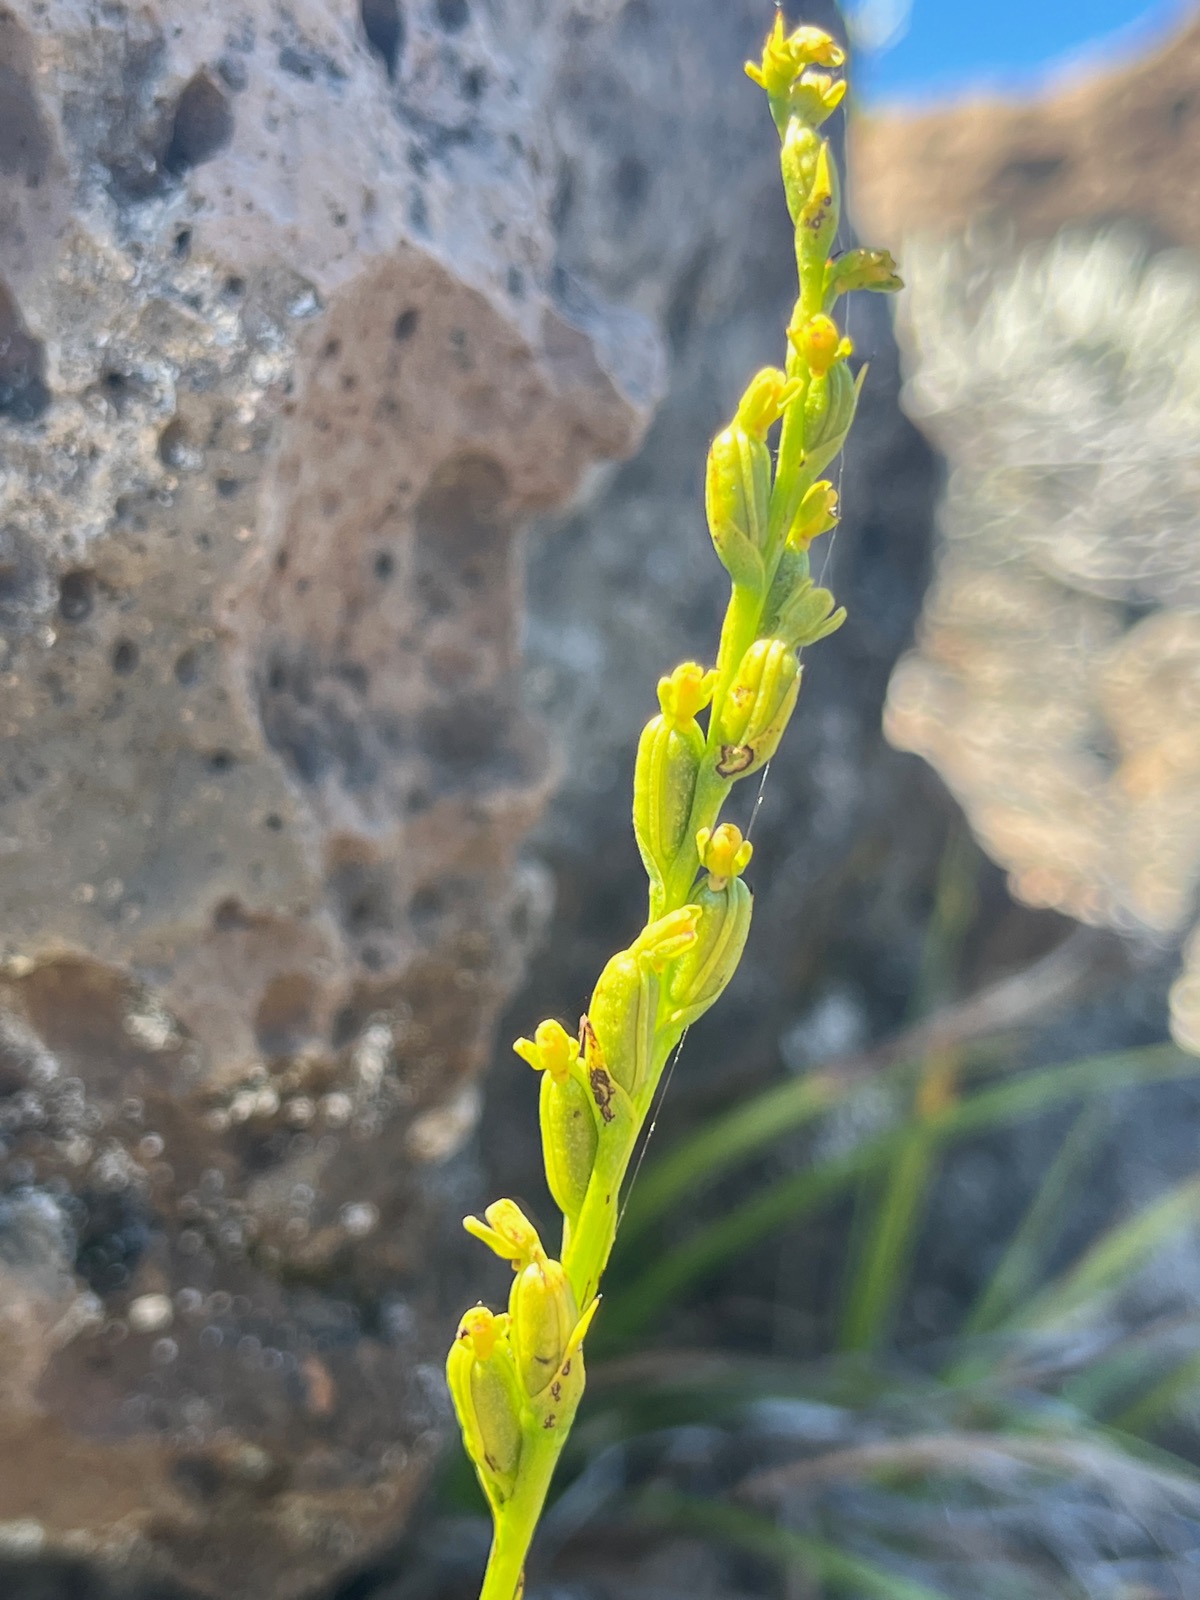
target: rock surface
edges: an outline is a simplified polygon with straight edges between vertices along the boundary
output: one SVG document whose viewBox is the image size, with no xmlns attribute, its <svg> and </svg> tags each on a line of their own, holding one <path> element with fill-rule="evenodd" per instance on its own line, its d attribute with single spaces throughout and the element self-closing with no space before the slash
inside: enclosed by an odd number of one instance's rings
<svg viewBox="0 0 1200 1600">
<path fill-rule="evenodd" d="M 950 463 L 938 573 L 923 611 L 918 650 L 901 663 L 891 685 L 887 728 L 894 742 L 929 759 L 963 803 L 977 835 L 1023 900 L 1116 928 L 1146 943 L 1178 947 L 1195 920 L 1200 889 L 1200 483 L 1196 461 L 1200 244 L 1192 189 L 1200 144 L 1200 24 L 1193 22 L 1149 58 L 1025 104 L 978 103 L 925 116 L 868 120 L 857 129 L 853 157 L 856 203 L 864 225 L 901 237 L 910 285 L 900 317 L 909 380 L 905 406 Z M 1171 998 L 1172 1031 L 1183 1046 L 1200 1051 L 1200 932 L 1191 935 Z"/>
<path fill-rule="evenodd" d="M 516 860 L 555 774 L 549 743 L 520 703 L 521 529 L 530 516 L 566 503 L 590 467 L 635 447 L 657 393 L 660 343 L 650 323 L 556 284 L 549 104 L 576 28 L 606 7 L 514 3 L 200 4 L 188 10 L 55 0 L 0 11 L 0 1135 L 0 1559 L 115 1561 L 205 1594 L 288 1596 L 312 1589 L 401 1523 L 444 1422 L 439 1356 L 461 1287 L 430 1268 L 431 1241 L 454 1199 L 453 1154 L 477 1115 L 476 1077 L 540 913 L 542 881 Z"/>
</svg>

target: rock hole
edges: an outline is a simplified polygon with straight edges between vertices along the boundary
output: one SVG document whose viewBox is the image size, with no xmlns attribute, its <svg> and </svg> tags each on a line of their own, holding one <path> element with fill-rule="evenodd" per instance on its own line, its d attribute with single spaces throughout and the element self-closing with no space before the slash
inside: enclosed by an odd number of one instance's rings
<svg viewBox="0 0 1200 1600">
<path fill-rule="evenodd" d="M 190 254 L 193 233 L 190 228 L 185 227 L 180 229 L 175 235 L 173 243 L 173 253 L 178 260 L 186 260 Z"/>
<path fill-rule="evenodd" d="M 487 85 L 487 73 L 481 68 L 476 67 L 468 71 L 464 76 L 462 82 L 463 95 L 470 103 L 476 103 L 480 100 Z"/>
<path fill-rule="evenodd" d="M 280 832 L 284 829 L 284 822 L 282 817 L 277 813 L 272 812 L 266 815 L 264 819 L 264 825 L 269 831 Z"/>
<path fill-rule="evenodd" d="M 996 187 L 1037 188 L 1049 182 L 1061 173 L 1068 163 L 1064 155 L 1046 154 L 1015 158 L 1003 165 L 996 175 L 994 182 Z"/>
<path fill-rule="evenodd" d="M 184 87 L 176 104 L 171 134 L 163 164 L 167 171 L 177 176 L 213 158 L 231 139 L 234 126 L 232 109 L 226 96 L 205 72 L 198 72 Z"/>
<path fill-rule="evenodd" d="M 178 683 L 184 687 L 191 687 L 198 681 L 200 674 L 199 658 L 197 652 L 193 649 L 187 649 L 179 655 L 174 664 L 174 675 Z"/>
<path fill-rule="evenodd" d="M 185 428 L 180 419 L 174 418 L 164 429 L 159 438 L 157 449 L 158 457 L 164 465 L 178 469 L 190 465 L 190 454 L 187 444 Z"/>
<path fill-rule="evenodd" d="M 392 577 L 395 567 L 394 557 L 390 551 L 381 551 L 376 554 L 373 565 L 374 574 L 379 581 L 385 582 Z"/>
<path fill-rule="evenodd" d="M 414 510 L 416 538 L 416 586 L 423 600 L 436 610 L 453 603 L 453 586 L 476 588 L 483 584 L 500 584 L 508 568 L 512 530 L 505 512 L 508 479 L 495 460 L 481 455 L 467 454 L 447 459 L 433 473 Z"/>
<path fill-rule="evenodd" d="M 218 903 L 212 913 L 212 926 L 217 932 L 248 930 L 253 925 L 250 918 L 241 902 L 231 897 Z"/>
<path fill-rule="evenodd" d="M 95 579 L 91 572 L 81 569 L 77 569 L 64 574 L 60 580 L 58 606 L 60 616 L 67 622 L 80 622 L 87 618 L 93 610 L 95 595 Z"/>
<path fill-rule="evenodd" d="M 112 655 L 112 666 L 115 673 L 123 676 L 132 674 L 138 666 L 140 655 L 138 647 L 132 640 L 122 639 L 117 642 Z"/>
<path fill-rule="evenodd" d="M 398 314 L 393 326 L 393 337 L 398 342 L 405 342 L 411 338 L 416 331 L 419 320 L 419 313 L 416 308 L 411 307 Z"/>
<path fill-rule="evenodd" d="M 41 343 L 26 332 L 15 302 L 4 286 L 0 283 L 0 415 L 19 423 L 36 421 L 50 405 L 51 395 L 44 381 L 44 349 Z"/>
<path fill-rule="evenodd" d="M 227 749 L 219 749 L 210 753 L 207 759 L 207 765 L 210 771 L 218 775 L 227 773 L 234 767 L 236 760 L 235 756 Z"/>
<path fill-rule="evenodd" d="M 405 40 L 404 20 L 397 0 L 360 0 L 360 17 L 369 47 L 379 58 L 385 67 L 389 81 L 395 79 L 397 65 Z"/>
<path fill-rule="evenodd" d="M 300 1049 L 312 1031 L 315 996 L 310 979 L 303 973 L 278 974 L 271 979 L 262 993 L 255 1017 L 255 1033 L 259 1049 L 268 1057 L 290 1054 Z"/>
<path fill-rule="evenodd" d="M 437 0 L 436 13 L 439 23 L 444 30 L 452 33 L 461 31 L 467 24 L 470 14 L 468 0 Z"/>
<path fill-rule="evenodd" d="M 216 64 L 216 70 L 223 83 L 232 91 L 236 93 L 242 92 L 248 85 L 248 71 L 245 63 L 236 56 L 226 54 L 219 58 Z"/>
</svg>

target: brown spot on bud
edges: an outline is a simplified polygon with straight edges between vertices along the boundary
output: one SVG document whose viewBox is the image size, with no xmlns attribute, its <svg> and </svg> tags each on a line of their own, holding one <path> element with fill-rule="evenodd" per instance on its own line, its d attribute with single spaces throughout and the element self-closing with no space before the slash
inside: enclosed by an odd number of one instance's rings
<svg viewBox="0 0 1200 1600">
<path fill-rule="evenodd" d="M 607 1071 L 602 1067 L 594 1067 L 589 1074 L 589 1081 L 593 1097 L 602 1118 L 606 1122 L 611 1122 L 615 1115 L 611 1103 L 614 1097 L 615 1087 Z"/>
<path fill-rule="evenodd" d="M 543 1422 L 543 1429 L 553 1429 L 556 1424 L 556 1418 L 555 1414 L 548 1414 Z"/>
<path fill-rule="evenodd" d="M 750 745 L 722 745 L 721 758 L 715 769 L 718 775 L 724 778 L 733 777 L 744 771 L 752 765 L 754 758 L 754 751 Z"/>
</svg>

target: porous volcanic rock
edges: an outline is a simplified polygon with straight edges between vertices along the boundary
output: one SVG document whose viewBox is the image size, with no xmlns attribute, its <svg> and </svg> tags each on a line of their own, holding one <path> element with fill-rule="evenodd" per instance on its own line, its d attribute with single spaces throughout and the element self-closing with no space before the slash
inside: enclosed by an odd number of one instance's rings
<svg viewBox="0 0 1200 1600">
<path fill-rule="evenodd" d="M 430 1240 L 456 1199 L 452 1155 L 474 1123 L 479 1068 L 541 912 L 542 880 L 516 859 L 555 773 L 548 741 L 521 706 L 519 535 L 530 517 L 568 502 L 589 467 L 634 448 L 657 393 L 660 344 L 649 322 L 556 282 L 548 102 L 578 25 L 612 7 L 381 1 L 164 5 L 17 2 L 0 10 L 0 1182 L 0 1559 L 124 1564 L 206 1595 L 289 1596 L 310 1590 L 400 1524 L 446 1417 L 439 1366 L 452 1274 L 430 1270 Z"/>
</svg>

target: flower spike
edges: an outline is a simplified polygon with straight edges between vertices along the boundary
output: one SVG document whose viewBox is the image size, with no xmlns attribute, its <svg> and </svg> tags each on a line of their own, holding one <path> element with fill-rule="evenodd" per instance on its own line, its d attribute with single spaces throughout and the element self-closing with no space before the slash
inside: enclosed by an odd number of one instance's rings
<svg viewBox="0 0 1200 1600">
<path fill-rule="evenodd" d="M 798 293 L 781 352 L 784 364 L 758 370 L 708 451 L 703 502 L 713 547 L 732 584 L 713 669 L 687 660 L 658 682 L 658 708 L 638 738 L 631 821 L 649 884 L 646 925 L 601 969 L 576 1039 L 555 1019 L 544 1020 L 513 1049 L 538 1075 L 542 1150 L 547 1185 L 562 1217 L 562 1248 L 552 1257 L 525 1213 L 511 1200 L 496 1201 L 464 1226 L 515 1269 L 506 1314 L 478 1306 L 464 1315 L 447 1362 L 447 1379 L 466 1447 L 492 1510 L 495 1533 L 482 1600 L 520 1600 L 525 1556 L 585 1385 L 584 1345 L 621 1215 L 622 1193 L 646 1118 L 686 1028 L 716 1002 L 738 968 L 751 926 L 754 899 L 744 877 L 753 852 L 749 841 L 720 815 L 733 785 L 772 758 L 796 707 L 802 677 L 798 652 L 836 630 L 846 613 L 812 577 L 809 547 L 838 521 L 838 493 L 822 474 L 844 445 L 866 372 L 849 367 L 852 345 L 835 319 L 838 300 L 849 291 L 898 289 L 897 266 L 886 251 L 859 249 L 835 255 L 841 205 L 839 171 L 822 127 L 845 95 L 845 50 L 828 32 L 808 25 L 789 30 L 778 14 L 759 62 L 746 64 L 749 77 L 764 89 L 780 139 L 780 169 L 794 235 Z"/>
</svg>

